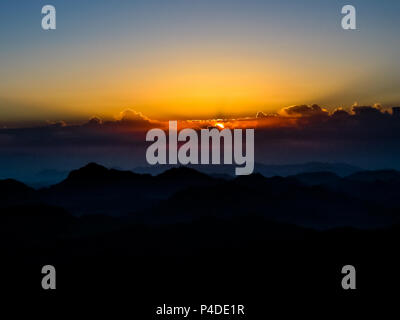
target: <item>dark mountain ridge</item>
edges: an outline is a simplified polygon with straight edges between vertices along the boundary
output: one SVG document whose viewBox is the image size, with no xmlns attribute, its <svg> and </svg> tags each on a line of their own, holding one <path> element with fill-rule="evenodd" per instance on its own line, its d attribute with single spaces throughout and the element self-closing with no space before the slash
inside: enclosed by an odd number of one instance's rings
<svg viewBox="0 0 400 320">
<path fill-rule="evenodd" d="M 343 265 L 355 264 L 360 282 L 357 293 L 368 291 L 382 293 L 388 287 L 398 288 L 398 275 L 399 264 L 395 254 L 399 240 L 399 210 L 396 202 L 379 202 L 380 188 L 392 189 L 392 196 L 399 196 L 399 189 L 390 177 L 377 179 L 368 182 L 338 177 L 325 172 L 286 177 L 265 178 L 261 173 L 227 180 L 211 177 L 186 168 L 178 168 L 154 177 L 115 170 L 92 164 L 73 172 L 61 183 L 44 189 L 34 190 L 14 181 L 0 181 L 0 185 L 5 193 L 0 193 L 0 247 L 6 270 L 2 287 L 27 290 L 40 290 L 41 268 L 47 263 L 57 267 L 57 282 L 62 293 L 71 292 L 71 297 L 76 297 L 77 291 L 94 292 L 108 299 L 110 293 L 122 292 L 121 287 L 135 290 L 142 296 L 144 291 L 154 301 L 156 294 L 159 301 L 165 301 L 165 296 L 171 297 L 171 288 L 178 288 L 177 300 L 182 301 L 182 294 L 198 294 L 199 288 L 206 288 L 201 297 L 215 293 L 215 301 L 224 296 L 245 301 L 254 290 L 254 283 L 281 295 L 284 302 L 293 290 L 296 299 L 308 290 L 319 295 L 323 292 L 343 293 L 340 283 L 343 276 L 340 272 Z M 7 205 L 6 191 L 18 201 Z M 187 286 L 187 279 L 191 279 L 191 286 Z M 216 284 L 211 291 L 210 283 Z"/>
<path fill-rule="evenodd" d="M 343 163 L 312 162 L 296 164 L 280 165 L 267 164 L 256 162 L 254 165 L 254 172 L 259 173 L 266 177 L 280 176 L 285 177 L 307 172 L 331 172 L 343 177 L 363 170 L 359 167 Z M 224 175 L 235 176 L 235 171 L 236 165 L 228 165 L 224 164 L 218 165 L 208 165 L 201 164 L 197 165 L 188 165 L 187 167 L 191 168 L 211 176 L 216 175 Z M 133 169 L 134 172 L 141 173 L 145 173 L 154 175 L 158 175 L 166 170 L 179 167 L 179 165 L 154 165 L 156 166 L 137 167 Z"/>
<path fill-rule="evenodd" d="M 37 190 L 32 189 L 14 180 L 0 181 L 0 188 L 4 189 L 0 201 L 2 207 L 21 204 L 43 204 L 60 207 L 75 215 L 99 214 L 114 216 L 126 216 L 150 223 L 156 221 L 181 220 L 188 221 L 206 216 L 228 217 L 234 215 L 242 216 L 251 214 L 279 221 L 315 227 L 351 226 L 368 227 L 393 224 L 398 221 L 400 182 L 397 178 L 400 174 L 396 171 L 373 171 L 359 172 L 344 178 L 330 172 L 318 172 L 304 173 L 286 177 L 273 177 L 267 178 L 260 174 L 254 174 L 226 180 L 219 177 L 213 177 L 186 167 L 171 168 L 156 176 L 106 168 L 93 162 L 79 169 L 72 171 L 65 180 L 53 186 Z"/>
</svg>

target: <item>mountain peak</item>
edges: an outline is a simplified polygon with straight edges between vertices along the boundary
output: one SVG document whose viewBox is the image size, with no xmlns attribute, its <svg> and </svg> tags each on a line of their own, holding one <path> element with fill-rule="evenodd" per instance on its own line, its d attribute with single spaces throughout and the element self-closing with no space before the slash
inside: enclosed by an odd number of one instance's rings
<svg viewBox="0 0 400 320">
<path fill-rule="evenodd" d="M 164 179 L 178 179 L 176 178 L 183 179 L 201 179 L 208 180 L 212 179 L 211 177 L 203 173 L 191 168 L 183 166 L 179 166 L 181 167 L 175 167 L 167 170 L 157 176 L 158 177 Z"/>
<path fill-rule="evenodd" d="M 134 173 L 130 171 L 125 171 L 113 169 L 109 169 L 101 165 L 92 162 L 81 168 L 76 170 L 71 171 L 68 176 L 61 184 L 82 183 L 86 184 L 94 182 L 99 183 L 122 182 L 136 180 L 139 178 L 145 178 L 149 175 L 143 175 Z"/>
<path fill-rule="evenodd" d="M 28 191 L 32 191 L 34 190 L 23 183 L 13 179 L 3 179 L 5 180 L 0 180 L 0 187 L 1 193 L 6 193 L 22 191 L 24 192 Z"/>
<path fill-rule="evenodd" d="M 93 179 L 93 178 L 97 179 L 103 177 L 107 174 L 109 170 L 105 167 L 93 162 L 92 162 L 79 169 L 71 171 L 69 175 L 68 176 L 67 180 L 76 179 L 76 178 L 81 179 Z"/>
</svg>

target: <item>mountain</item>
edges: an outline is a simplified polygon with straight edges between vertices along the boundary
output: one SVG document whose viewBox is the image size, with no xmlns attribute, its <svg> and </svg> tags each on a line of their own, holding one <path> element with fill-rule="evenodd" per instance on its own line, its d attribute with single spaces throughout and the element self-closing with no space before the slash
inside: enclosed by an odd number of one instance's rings
<svg viewBox="0 0 400 320">
<path fill-rule="evenodd" d="M 171 169 L 157 176 L 146 175 L 108 168 L 93 163 L 70 173 L 62 182 L 37 191 L 15 180 L 0 180 L 0 247 L 6 275 L 2 283 L 3 288 L 12 288 L 37 291 L 40 286 L 40 270 L 46 263 L 57 267 L 57 280 L 63 291 L 75 296 L 77 287 L 85 294 L 94 288 L 96 292 L 108 298 L 107 293 L 134 287 L 140 294 L 153 299 L 155 293 L 160 301 L 175 288 L 187 295 L 187 278 L 194 280 L 192 295 L 199 294 L 199 288 L 203 288 L 217 300 L 222 295 L 237 298 L 238 292 L 246 302 L 255 283 L 270 288 L 285 301 L 289 291 L 297 289 L 294 296 L 305 293 L 304 288 L 320 294 L 325 290 L 336 295 L 340 288 L 342 266 L 351 263 L 368 276 L 368 285 L 356 289 L 384 292 L 382 284 L 397 289 L 399 264 L 395 254 L 399 241 L 400 210 L 398 204 L 400 193 L 396 172 L 374 173 L 368 172 L 346 177 L 327 172 L 314 172 L 285 177 L 278 176 L 268 177 L 258 174 L 227 179 L 213 177 L 189 168 L 180 167 Z M 208 283 L 218 283 L 211 292 Z M 375 272 L 384 265 L 385 272 Z"/>
<path fill-rule="evenodd" d="M 357 172 L 346 177 L 348 180 L 362 182 L 383 182 L 396 183 L 400 183 L 400 172 L 395 170 L 377 170 L 375 171 L 363 171 Z"/>
<path fill-rule="evenodd" d="M 389 225 L 400 221 L 400 212 L 393 216 L 393 212 L 387 208 L 370 203 L 363 199 L 359 199 L 343 192 L 330 190 L 320 186 L 305 186 L 290 178 L 265 178 L 257 174 L 256 176 L 241 177 L 233 181 L 228 181 L 221 185 L 205 188 L 187 188 L 176 193 L 167 199 L 162 201 L 152 210 L 148 214 L 149 221 L 157 221 L 161 223 L 170 223 L 174 221 L 187 222 L 207 218 L 229 219 L 233 217 L 262 217 L 270 221 L 277 221 L 283 223 L 291 223 L 302 226 L 316 228 L 329 228 L 342 226 L 367 227 Z"/>
<path fill-rule="evenodd" d="M 72 186 L 77 187 L 88 186 L 92 185 L 93 187 L 101 185 L 118 184 L 135 183 L 139 183 L 147 181 L 150 177 L 149 175 L 143 175 L 134 173 L 130 171 L 124 171 L 113 169 L 109 169 L 105 167 L 95 163 L 90 163 L 85 166 L 77 170 L 71 171 L 67 178 L 58 184 L 59 187 L 63 187 Z"/>
<path fill-rule="evenodd" d="M 341 179 L 341 177 L 334 173 L 330 172 L 306 172 L 308 173 L 303 173 L 291 176 L 294 179 L 305 185 L 311 186 L 316 185 L 331 185 L 335 183 L 338 183 Z"/>
<path fill-rule="evenodd" d="M 214 175 L 222 175 L 235 176 L 235 171 L 236 165 L 225 165 L 227 164 L 213 165 L 200 164 L 196 165 L 190 164 L 185 166 L 185 168 L 189 168 L 203 173 L 211 176 Z M 157 165 L 137 167 L 134 168 L 133 171 L 139 173 L 145 173 L 153 175 L 159 175 L 166 171 L 176 168 L 183 167 L 180 165 L 172 165 L 166 164 L 168 165 Z"/>
<path fill-rule="evenodd" d="M 331 172 L 343 177 L 362 170 L 361 168 L 343 163 L 334 163 L 312 162 L 302 164 L 280 165 L 269 165 L 256 162 L 254 172 L 262 174 L 266 177 L 279 176 L 285 177 L 302 173 L 319 172 Z M 209 175 L 227 175 L 234 176 L 236 165 L 227 165 L 223 164 L 219 165 L 188 165 L 187 167 L 191 168 Z M 178 167 L 178 165 L 154 165 L 156 166 L 138 167 L 134 168 L 133 172 L 150 174 L 157 175 L 169 169 Z"/>
<path fill-rule="evenodd" d="M 33 189 L 22 183 L 16 180 L 12 179 L 3 179 L 5 180 L 0 180 L 0 195 L 4 196 L 5 195 L 11 195 L 11 194 L 15 195 L 22 194 L 20 195 L 29 193 L 33 191 Z"/>
<path fill-rule="evenodd" d="M 282 165 L 274 165 L 256 164 L 255 171 L 258 172 L 267 177 L 276 176 L 281 176 L 285 177 L 303 173 L 324 172 L 330 172 L 342 177 L 347 176 L 356 172 L 363 170 L 358 167 L 343 163 L 334 163 L 312 162 L 302 164 Z"/>
<path fill-rule="evenodd" d="M 67 176 L 69 172 L 68 171 L 64 171 L 52 169 L 45 169 L 47 170 L 42 170 L 38 172 L 35 176 L 31 177 L 31 179 L 26 182 L 28 185 L 36 189 L 42 188 L 45 187 L 56 184 L 65 179 Z"/>
<path fill-rule="evenodd" d="M 342 178 L 328 173 L 305 173 L 294 177 L 306 185 L 318 185 L 333 192 L 340 192 L 351 196 L 362 201 L 385 208 L 391 208 L 394 210 L 400 209 L 400 204 L 398 200 L 400 196 L 400 172 L 393 170 L 378 170 L 376 171 L 361 171 Z"/>
<path fill-rule="evenodd" d="M 67 209 L 71 212 L 78 215 L 87 214 L 104 214 L 121 215 L 136 212 L 144 209 L 149 208 L 159 201 L 170 196 L 175 192 L 184 188 L 192 186 L 203 186 L 218 183 L 219 179 L 215 179 L 192 169 L 182 167 L 170 169 L 155 177 L 147 174 L 139 174 L 128 171 L 124 171 L 113 169 L 109 169 L 103 166 L 93 163 L 89 164 L 77 170 L 72 171 L 65 180 L 55 185 L 39 190 L 40 199 L 51 205 L 60 206 Z"/>
<path fill-rule="evenodd" d="M 30 203 L 35 201 L 35 190 L 20 182 L 13 179 L 6 179 L 4 180 L 0 180 L 0 207 L 10 206 L 10 205 Z"/>
<path fill-rule="evenodd" d="M 37 191 L 14 180 L 0 180 L 0 190 L 2 190 L 1 206 L 29 204 L 42 204 L 59 207 L 76 216 L 89 215 L 104 215 L 116 217 L 127 216 L 131 219 L 152 223 L 156 221 L 171 223 L 179 221 L 190 221 L 205 217 L 222 217 L 254 215 L 281 222 L 317 228 L 323 228 L 335 226 L 351 226 L 368 227 L 376 225 L 389 225 L 399 221 L 398 200 L 400 196 L 400 174 L 396 171 L 360 172 L 343 178 L 333 172 L 317 172 L 303 173 L 286 177 L 276 176 L 268 178 L 259 173 L 227 179 L 207 175 L 192 168 L 184 167 L 173 167 L 156 176 L 108 168 L 95 163 L 91 163 L 81 168 L 70 172 L 66 179 L 57 184 Z"/>
<path fill-rule="evenodd" d="M 213 178 L 203 173 L 192 168 L 186 167 L 180 166 L 182 167 L 174 167 L 163 172 L 157 176 L 158 180 L 171 181 L 181 181 L 179 182 L 188 181 L 209 181 L 213 180 Z"/>
</svg>

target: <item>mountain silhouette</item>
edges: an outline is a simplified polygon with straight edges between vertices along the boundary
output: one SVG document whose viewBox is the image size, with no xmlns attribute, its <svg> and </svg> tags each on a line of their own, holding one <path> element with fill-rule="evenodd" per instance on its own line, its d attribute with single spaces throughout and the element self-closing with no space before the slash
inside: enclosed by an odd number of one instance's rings
<svg viewBox="0 0 400 320">
<path fill-rule="evenodd" d="M 99 183 L 103 185 L 108 184 L 118 183 L 141 182 L 146 180 L 146 178 L 149 178 L 149 175 L 143 175 L 134 173 L 130 171 L 124 171 L 113 169 L 109 169 L 105 167 L 95 163 L 90 163 L 85 166 L 77 170 L 73 170 L 68 176 L 68 177 L 59 184 L 61 186 L 77 186 L 87 184 L 87 185 L 94 184 L 99 184 Z"/>
<path fill-rule="evenodd" d="M 0 180 L 0 207 L 3 207 L 13 205 L 29 203 L 35 201 L 35 189 L 31 188 L 20 182 L 13 179 L 6 179 L 4 180 Z"/>
<path fill-rule="evenodd" d="M 322 172 L 329 172 L 337 174 L 339 176 L 344 177 L 354 173 L 362 170 L 361 168 L 347 164 L 343 163 L 335 163 L 313 162 L 310 162 L 302 164 L 280 165 L 274 165 L 256 164 L 256 171 L 267 177 L 277 176 L 281 176 L 285 177 L 303 173 Z"/>
<path fill-rule="evenodd" d="M 317 172 L 331 172 L 343 177 L 362 170 L 361 168 L 344 163 L 335 163 L 313 162 L 285 165 L 273 165 L 256 162 L 254 165 L 254 172 L 259 173 L 266 177 L 280 176 L 285 177 L 302 173 Z M 210 165 L 203 165 L 205 164 L 193 165 L 191 164 L 185 167 L 191 168 L 211 176 L 220 175 L 227 175 L 234 176 L 236 165 L 232 164 Z M 139 173 L 145 173 L 154 175 L 158 175 L 169 169 L 178 167 L 178 165 L 153 165 L 155 166 L 137 167 L 132 171 Z"/>
<path fill-rule="evenodd" d="M 157 176 L 159 180 L 160 179 L 167 180 L 169 179 L 172 180 L 191 181 L 209 181 L 213 179 L 209 176 L 194 169 L 187 167 L 181 166 L 179 167 L 174 167 L 165 171 Z"/>
<path fill-rule="evenodd" d="M 324 185 L 328 184 L 330 185 L 338 182 L 342 179 L 337 174 L 330 172 L 306 172 L 308 173 L 303 173 L 292 176 L 292 178 L 296 179 L 297 180 L 301 183 L 305 185 Z"/>
<path fill-rule="evenodd" d="M 374 171 L 363 171 L 357 172 L 346 177 L 349 180 L 363 182 L 385 182 L 400 183 L 400 172 L 399 172 L 395 170 L 378 170 Z"/>
<path fill-rule="evenodd" d="M 171 168 L 156 176 L 108 168 L 95 163 L 89 164 L 70 173 L 65 180 L 55 185 L 37 190 L 32 189 L 14 180 L 1 180 L 0 187 L 4 189 L 2 203 L 3 207 L 14 204 L 40 204 L 59 207 L 76 216 L 93 215 L 125 216 L 150 223 L 157 221 L 169 222 L 184 221 L 192 221 L 212 216 L 224 218 L 231 216 L 261 216 L 267 219 L 310 227 L 323 228 L 338 226 L 346 226 L 369 227 L 393 224 L 400 220 L 397 212 L 400 189 L 398 171 L 388 171 L 360 172 L 343 178 L 332 172 L 314 172 L 298 174 L 293 176 L 267 178 L 259 173 L 228 179 L 210 176 L 191 168 L 181 166 Z"/>
<path fill-rule="evenodd" d="M 137 211 L 151 207 L 157 202 L 170 196 L 177 191 L 190 186 L 203 186 L 218 183 L 218 179 L 214 179 L 206 175 L 189 168 L 181 167 L 168 170 L 156 177 L 146 174 L 137 174 L 130 171 L 124 171 L 113 169 L 109 169 L 103 166 L 93 163 L 89 164 L 77 170 L 72 171 L 67 178 L 58 184 L 39 190 L 40 198 L 44 203 L 63 207 L 76 214 L 109 214 L 113 215 L 130 214 Z"/>
<path fill-rule="evenodd" d="M 332 274 L 340 274 L 340 267 L 348 263 L 362 264 L 362 271 L 369 275 L 368 287 L 380 291 L 382 283 L 396 283 L 392 276 L 400 267 L 394 253 L 400 240 L 398 199 L 400 195 L 397 179 L 398 172 L 369 172 L 343 177 L 327 172 L 314 172 L 285 177 L 276 176 L 267 178 L 261 174 L 255 174 L 226 179 L 207 175 L 190 168 L 180 167 L 172 168 L 157 176 L 145 175 L 109 168 L 92 163 L 73 171 L 61 182 L 46 188 L 35 190 L 15 180 L 0 180 L 0 249 L 4 260 L 11 269 L 4 274 L 18 273 L 19 277 L 5 277 L 2 287 L 31 288 L 38 288 L 37 277 L 31 275 L 47 264 L 56 264 L 63 292 L 70 290 L 76 294 L 77 282 L 81 288 L 103 292 L 115 292 L 120 289 L 119 285 L 134 287 L 142 293 L 147 291 L 148 296 L 160 295 L 160 300 L 175 287 L 185 288 L 182 292 L 194 294 L 208 281 L 216 282 L 224 295 L 252 292 L 249 283 L 256 283 L 273 288 L 275 294 L 281 290 L 282 297 L 287 297 L 287 288 L 306 288 L 319 293 L 326 288 L 335 291 L 340 281 L 331 284 Z M 193 273 L 197 274 L 193 288 L 187 288 L 187 280 Z M 379 272 L 375 280 L 370 277 L 384 264 L 386 273 Z M 233 281 L 240 275 L 245 281 Z"/>
<path fill-rule="evenodd" d="M 2 195 L 9 194 L 25 194 L 33 191 L 33 189 L 18 181 L 13 179 L 3 179 L 5 180 L 0 180 L 0 191 Z"/>
</svg>

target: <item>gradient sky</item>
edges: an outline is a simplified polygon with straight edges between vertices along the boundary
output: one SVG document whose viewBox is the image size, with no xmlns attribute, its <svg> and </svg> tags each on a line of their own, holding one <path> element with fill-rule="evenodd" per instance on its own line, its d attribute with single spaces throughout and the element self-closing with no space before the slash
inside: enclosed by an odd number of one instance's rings
<svg viewBox="0 0 400 320">
<path fill-rule="evenodd" d="M 0 5 L 0 123 L 20 123 L 32 121 L 79 120 L 95 115 L 110 119 L 126 108 L 131 108 L 155 119 L 231 117 L 253 115 L 258 111 L 272 112 L 289 105 L 317 103 L 330 109 L 340 106 L 349 107 L 356 101 L 360 104 L 380 103 L 386 106 L 400 105 L 400 43 L 398 33 L 400 29 L 400 2 L 396 0 L 353 0 L 349 1 L 317 0 L 219 0 L 61 1 L 21 1 L 1 0 Z M 346 31 L 341 28 L 341 6 L 352 3 L 357 9 L 357 31 Z M 41 27 L 41 7 L 46 4 L 53 4 L 57 10 L 57 31 L 43 31 Z"/>
</svg>

